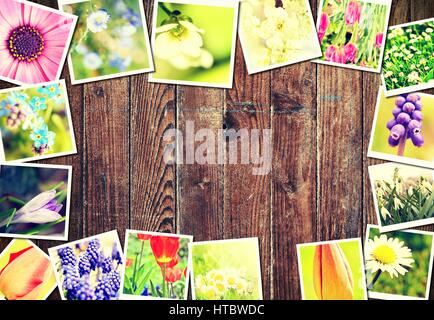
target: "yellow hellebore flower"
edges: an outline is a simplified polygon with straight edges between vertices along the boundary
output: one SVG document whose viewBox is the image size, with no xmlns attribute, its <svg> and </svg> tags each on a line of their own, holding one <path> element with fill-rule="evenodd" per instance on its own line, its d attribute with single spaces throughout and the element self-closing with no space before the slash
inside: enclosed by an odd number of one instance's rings
<svg viewBox="0 0 434 320">
<path fill-rule="evenodd" d="M 324 245 L 319 245 L 315 248 L 314 263 L 314 273 L 313 275 L 314 289 L 319 300 L 352 300 L 354 291 L 354 283 L 350 266 L 342 250 L 338 244 L 322 244 Z"/>
<path fill-rule="evenodd" d="M 203 42 L 202 35 L 205 31 L 197 27 L 192 23 L 188 21 L 180 21 L 177 23 L 171 23 L 161 26 L 156 29 L 157 36 L 155 40 L 155 55 L 162 60 L 166 60 L 174 67 L 178 69 L 183 70 L 193 67 L 198 67 L 209 68 L 213 65 L 214 61 L 212 54 L 203 48 Z"/>
</svg>

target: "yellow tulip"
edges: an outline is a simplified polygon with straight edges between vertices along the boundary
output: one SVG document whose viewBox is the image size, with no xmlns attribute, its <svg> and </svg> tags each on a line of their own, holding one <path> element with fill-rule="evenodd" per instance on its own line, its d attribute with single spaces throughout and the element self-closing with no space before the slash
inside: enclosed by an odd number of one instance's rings
<svg viewBox="0 0 434 320">
<path fill-rule="evenodd" d="M 46 285 L 54 275 L 48 259 L 39 252 L 33 247 L 31 246 L 17 252 L 10 254 L 8 263 L 0 272 L 0 292 L 7 300 L 36 300 L 41 299 L 41 295 L 46 288 Z"/>
<path fill-rule="evenodd" d="M 319 245 L 315 248 L 314 263 L 314 273 L 313 277 L 314 287 L 318 299 L 323 300 L 352 300 L 354 291 L 354 283 L 350 266 L 342 250 L 338 244 L 322 244 L 324 245 Z"/>
</svg>

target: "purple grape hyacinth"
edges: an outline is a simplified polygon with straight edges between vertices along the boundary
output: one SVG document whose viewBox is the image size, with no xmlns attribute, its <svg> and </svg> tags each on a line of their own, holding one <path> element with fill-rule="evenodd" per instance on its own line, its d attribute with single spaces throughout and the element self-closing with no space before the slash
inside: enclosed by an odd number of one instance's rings
<svg viewBox="0 0 434 320">
<path fill-rule="evenodd" d="M 409 138 L 415 147 L 421 147 L 424 143 L 424 139 L 422 133 L 422 123 L 423 119 L 421 97 L 417 94 L 413 93 L 411 94 L 404 94 L 397 97 L 395 101 L 395 107 L 392 111 L 393 117 L 387 124 L 386 126 L 390 133 L 388 140 L 389 145 L 393 147 L 398 147 L 398 155 L 403 157 L 406 142 Z"/>
</svg>

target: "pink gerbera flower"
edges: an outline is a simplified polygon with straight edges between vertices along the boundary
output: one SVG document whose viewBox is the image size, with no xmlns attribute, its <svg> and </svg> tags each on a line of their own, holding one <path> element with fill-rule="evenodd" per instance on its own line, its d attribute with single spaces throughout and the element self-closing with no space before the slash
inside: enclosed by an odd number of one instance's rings
<svg viewBox="0 0 434 320">
<path fill-rule="evenodd" d="M 56 80 L 58 72 L 62 62 L 76 19 L 71 16 L 42 9 L 26 3 L 17 2 L 16 0 L 2 0 L 0 7 L 0 76 L 23 83 L 34 84 Z"/>
</svg>

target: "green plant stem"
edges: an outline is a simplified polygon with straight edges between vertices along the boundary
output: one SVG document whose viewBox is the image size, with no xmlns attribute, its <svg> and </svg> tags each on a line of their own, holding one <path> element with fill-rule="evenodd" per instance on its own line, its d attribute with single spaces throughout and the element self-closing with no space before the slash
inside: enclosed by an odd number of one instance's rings
<svg viewBox="0 0 434 320">
<path fill-rule="evenodd" d="M 14 208 L 11 215 L 10 216 L 7 222 L 6 227 L 6 231 L 9 227 L 9 226 L 13 219 L 17 210 L 15 209 L 17 208 Z"/>
<path fill-rule="evenodd" d="M 132 279 L 133 288 L 132 288 L 134 292 L 136 290 L 135 285 L 136 287 L 136 279 L 135 281 L 136 277 L 137 268 L 138 260 L 138 254 L 136 254 L 136 257 L 134 263 L 133 277 Z"/>
<path fill-rule="evenodd" d="M 14 203 L 21 205 L 25 205 L 26 203 L 26 202 L 17 198 L 13 196 L 6 196 L 7 200 L 8 200 Z"/>
<path fill-rule="evenodd" d="M 53 186 L 48 189 L 52 190 L 55 190 L 62 186 L 64 183 L 64 181 L 62 181 Z"/>
<path fill-rule="evenodd" d="M 163 297 L 166 298 L 167 298 L 167 294 L 166 281 L 166 263 L 164 263 L 163 270 Z"/>
<path fill-rule="evenodd" d="M 173 13 L 162 3 L 160 1 L 159 6 L 169 17 L 171 17 Z"/>
<path fill-rule="evenodd" d="M 372 281 L 368 286 L 368 289 L 372 289 L 373 287 L 373 286 L 378 279 L 382 272 L 381 270 L 378 270 L 375 275 Z"/>
</svg>

